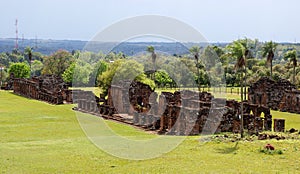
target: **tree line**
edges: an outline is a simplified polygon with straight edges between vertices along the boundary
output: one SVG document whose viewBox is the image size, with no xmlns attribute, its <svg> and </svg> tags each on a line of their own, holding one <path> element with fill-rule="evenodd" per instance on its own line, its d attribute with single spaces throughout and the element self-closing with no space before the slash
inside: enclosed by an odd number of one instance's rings
<svg viewBox="0 0 300 174">
<path fill-rule="evenodd" d="M 211 45 L 204 47 L 196 45 L 189 48 L 190 53 L 183 55 L 166 55 L 161 53 L 152 46 L 145 47 L 145 53 L 132 56 L 111 52 L 107 54 L 88 52 L 59 50 L 50 55 L 44 55 L 27 46 L 24 50 L 14 50 L 10 53 L 6 52 L 0 53 L 1 81 L 5 83 L 12 72 L 16 78 L 27 78 L 31 76 L 38 76 L 44 74 L 50 74 L 61 76 L 65 82 L 71 85 L 82 86 L 100 86 L 104 92 L 113 81 L 119 79 L 134 78 L 147 84 L 154 88 L 191 87 L 198 87 L 200 91 L 202 87 L 221 85 L 241 87 L 241 91 L 245 91 L 245 87 L 259 79 L 260 77 L 267 76 L 275 80 L 282 78 L 287 79 L 296 85 L 300 87 L 300 69 L 297 62 L 298 56 L 298 45 L 283 45 L 272 41 L 266 42 L 246 38 L 236 40 L 224 46 Z"/>
</svg>

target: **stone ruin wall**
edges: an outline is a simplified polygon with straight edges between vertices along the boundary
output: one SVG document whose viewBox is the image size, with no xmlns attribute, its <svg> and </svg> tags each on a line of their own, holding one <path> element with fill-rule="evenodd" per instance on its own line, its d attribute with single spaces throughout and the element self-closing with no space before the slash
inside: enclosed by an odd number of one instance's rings
<svg viewBox="0 0 300 174">
<path fill-rule="evenodd" d="M 66 85 L 60 77 L 58 77 L 51 75 L 44 75 L 46 76 L 33 77 L 29 79 L 21 78 L 14 78 L 13 81 L 13 89 L 14 93 L 25 97 L 43 101 L 53 104 L 62 104 L 65 102 L 72 102 L 72 91 L 67 89 Z"/>
<path fill-rule="evenodd" d="M 255 83 L 253 84 L 249 87 L 248 96 L 249 103 L 254 104 L 256 104 L 260 106 L 264 106 L 269 107 L 274 110 L 279 110 L 285 112 L 297 113 L 300 114 L 300 91 L 298 90 L 297 90 L 296 86 L 290 83 L 289 81 L 282 79 L 278 81 L 277 82 L 267 77 L 264 77 L 259 80 Z"/>
<path fill-rule="evenodd" d="M 240 132 L 240 120 L 239 116 L 241 113 L 241 103 L 231 100 L 226 101 L 225 99 L 215 98 L 209 93 L 204 92 L 200 93 L 191 91 L 179 91 L 181 92 L 169 93 L 165 93 L 160 96 L 160 107 L 165 104 L 166 109 L 160 118 L 160 126 L 159 131 L 163 133 L 181 135 L 196 135 L 200 133 L 229 132 Z M 243 113 L 244 115 L 244 129 L 246 129 L 250 132 L 255 133 L 265 130 L 271 130 L 272 120 L 269 109 L 264 107 L 259 107 L 256 105 L 250 105 L 247 103 L 243 103 L 244 107 Z M 261 112 L 265 112 L 265 118 L 261 117 Z M 174 100 L 172 101 L 165 98 L 170 98 Z"/>
<path fill-rule="evenodd" d="M 66 102 L 79 104 L 73 109 L 101 116 L 108 119 L 113 119 L 147 129 L 156 131 L 161 134 L 184 135 L 196 135 L 202 133 L 214 133 L 210 131 L 223 132 L 240 132 L 240 125 L 241 103 L 233 100 L 229 100 L 214 98 L 210 93 L 190 91 L 163 92 L 159 95 L 147 85 L 137 82 L 129 83 L 131 82 L 122 83 L 122 85 L 112 85 L 108 91 L 108 99 L 96 97 L 92 91 L 72 90 L 68 90 L 62 79 L 57 77 L 49 76 L 33 77 L 30 79 L 14 79 L 13 84 L 14 93 L 21 95 L 25 97 L 45 101 L 52 104 L 62 104 Z M 259 104 L 253 101 L 258 101 L 256 97 L 251 98 L 250 103 L 243 102 L 244 128 L 250 132 L 257 133 L 266 130 L 271 130 L 272 122 L 272 117 L 270 113 L 270 109 L 263 103 L 269 103 L 265 96 L 269 95 L 268 91 L 262 97 Z M 288 95 L 283 93 L 283 98 Z M 263 82 L 260 89 L 263 89 Z M 262 113 L 264 113 L 264 117 L 261 117 Z M 264 91 L 259 91 L 263 94 Z"/>
<path fill-rule="evenodd" d="M 81 94 L 77 101 L 78 105 L 77 110 L 90 113 L 101 116 L 108 119 L 112 119 L 131 124 L 150 130 L 154 130 L 161 134 L 182 135 L 197 135 L 201 133 L 228 132 L 240 132 L 240 125 L 241 103 L 233 100 L 229 100 L 214 98 L 210 93 L 204 92 L 199 93 L 192 91 L 177 91 L 173 93 L 167 92 L 162 92 L 160 96 L 148 86 L 138 82 L 134 82 L 131 84 L 125 83 L 125 86 L 111 86 L 108 92 L 108 99 L 98 98 L 99 102 L 95 100 L 95 95 L 87 92 Z M 257 133 L 266 130 L 270 131 L 272 124 L 272 117 L 270 113 L 270 108 L 255 104 L 250 104 L 244 101 L 243 105 L 244 123 L 244 128 L 251 133 Z M 264 117 L 261 116 L 264 112 Z"/>
</svg>

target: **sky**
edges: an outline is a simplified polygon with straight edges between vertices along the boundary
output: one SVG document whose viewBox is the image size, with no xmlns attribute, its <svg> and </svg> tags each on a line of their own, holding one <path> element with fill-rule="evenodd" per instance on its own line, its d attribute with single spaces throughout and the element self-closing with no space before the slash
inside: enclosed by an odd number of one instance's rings
<svg viewBox="0 0 300 174">
<path fill-rule="evenodd" d="M 19 38 L 23 38 L 53 39 L 84 40 L 89 41 L 99 32 L 117 22 L 127 18 L 143 15 L 160 15 L 174 18 L 183 22 L 191 26 L 201 33 L 209 42 L 229 42 L 241 38 L 247 37 L 252 39 L 256 38 L 262 41 L 267 41 L 272 40 L 278 42 L 300 42 L 300 14 L 299 16 L 300 0 L 204 0 L 23 0 L 0 0 L 0 38 L 15 38 L 15 20 L 18 19 L 18 26 Z"/>
</svg>

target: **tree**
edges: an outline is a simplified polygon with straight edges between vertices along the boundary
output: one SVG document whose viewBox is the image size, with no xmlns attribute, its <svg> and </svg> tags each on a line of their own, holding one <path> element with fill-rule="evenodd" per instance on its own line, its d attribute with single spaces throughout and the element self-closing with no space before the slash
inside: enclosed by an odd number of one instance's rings
<svg viewBox="0 0 300 174">
<path fill-rule="evenodd" d="M 285 53 L 284 55 L 284 59 L 287 59 L 285 60 L 289 59 L 290 61 L 291 63 L 292 61 L 293 67 L 293 83 L 295 83 L 296 72 L 295 69 L 297 65 L 297 53 L 295 49 L 294 50 L 290 50 Z"/>
<path fill-rule="evenodd" d="M 240 83 L 241 89 L 241 122 L 241 137 L 243 137 L 243 128 L 244 130 L 243 123 L 243 99 L 243 87 L 245 79 L 244 80 L 243 74 L 246 73 L 246 56 L 248 56 L 249 52 L 249 50 L 245 48 L 244 44 L 238 41 L 234 41 L 232 44 L 228 45 L 229 54 L 235 58 L 236 60 L 235 69 L 240 72 L 241 79 Z"/>
<path fill-rule="evenodd" d="M 144 73 L 144 69 L 143 65 L 139 63 L 134 60 L 131 60 L 119 59 L 110 64 L 107 70 L 100 75 L 99 74 L 98 81 L 98 85 L 101 89 L 104 95 L 107 95 L 108 89 L 111 85 L 112 83 L 116 84 L 124 80 L 136 80 L 148 85 L 152 88 L 156 87 L 154 81 L 147 79 L 147 77 Z"/>
<path fill-rule="evenodd" d="M 24 56 L 24 55 L 19 53 L 19 51 L 13 51 L 11 54 L 7 53 L 7 54 L 9 58 L 9 62 L 14 62 L 14 63 L 18 62 L 22 62 L 25 61 Z"/>
<path fill-rule="evenodd" d="M 62 75 L 63 80 L 70 85 L 72 83 L 75 69 L 76 63 L 72 63 L 64 72 Z"/>
<path fill-rule="evenodd" d="M 243 74 L 243 72 L 245 68 L 245 48 L 240 42 L 236 41 L 233 42 L 233 43 L 227 46 L 228 50 L 229 50 L 229 54 L 236 59 L 235 68 L 235 70 Z M 243 87 L 243 81 L 240 81 L 241 91 L 243 91 L 242 85 Z M 243 93 L 241 93 L 241 101 L 243 101 Z"/>
<path fill-rule="evenodd" d="M 247 83 L 248 73 L 249 66 L 248 61 L 253 57 L 253 53 L 252 50 L 256 48 L 257 40 L 253 40 L 247 38 L 241 39 L 237 40 L 237 42 L 239 42 L 243 45 L 244 49 L 244 67 L 244 77 L 242 77 L 242 79 L 244 82 L 244 100 L 246 100 L 247 92 Z"/>
<path fill-rule="evenodd" d="M 223 49 L 215 45 L 215 46 L 212 47 L 215 52 L 219 58 L 220 57 L 224 54 L 224 53 Z M 222 63 L 223 63 L 223 62 L 222 61 Z"/>
<path fill-rule="evenodd" d="M 30 71 L 31 71 L 31 67 L 32 55 L 32 48 L 28 46 L 27 46 L 24 51 L 24 54 L 27 55 L 28 59 L 28 62 L 30 67 Z"/>
<path fill-rule="evenodd" d="M 155 52 L 155 48 L 152 46 L 148 46 L 147 49 L 148 52 L 152 54 L 151 55 L 153 66 L 153 70 L 156 71 L 156 60 L 157 56 Z"/>
<path fill-rule="evenodd" d="M 8 55 L 4 53 L 0 53 L 0 64 L 6 66 L 4 67 L 8 67 L 10 62 L 9 57 Z"/>
<path fill-rule="evenodd" d="M 29 78 L 30 76 L 30 66 L 29 68 L 28 64 L 19 62 L 17 63 L 12 63 L 9 67 L 9 74 L 13 73 L 15 78 Z"/>
<path fill-rule="evenodd" d="M 168 84 L 168 85 L 172 84 L 173 80 L 165 70 L 160 70 L 156 72 L 155 71 L 156 83 L 157 84 L 159 85 L 157 86 L 164 87 Z"/>
<path fill-rule="evenodd" d="M 7 74 L 5 66 L 3 66 L 0 62 L 0 87 L 2 87 L 3 82 L 4 81 L 2 80 L 7 78 Z"/>
<path fill-rule="evenodd" d="M 67 83 L 77 86 L 86 86 L 89 82 L 89 78 L 92 71 L 92 67 L 87 63 L 83 61 L 77 61 L 79 62 L 74 62 L 66 69 L 62 75 L 63 80 Z"/>
<path fill-rule="evenodd" d="M 42 62 L 38 60 L 34 60 L 32 63 L 31 68 L 31 74 L 35 76 L 40 76 L 41 75 L 41 71 L 43 68 L 43 63 Z"/>
<path fill-rule="evenodd" d="M 36 60 L 43 61 L 43 59 L 44 55 L 42 53 L 38 52 L 32 52 L 32 60 Z"/>
<path fill-rule="evenodd" d="M 190 52 L 193 56 L 195 60 L 195 62 L 197 69 L 197 78 L 198 76 L 197 81 L 198 91 L 199 91 L 201 90 L 200 85 L 200 80 L 199 82 L 200 77 L 200 73 L 199 60 L 200 47 L 198 46 L 192 46 L 189 50 Z"/>
<path fill-rule="evenodd" d="M 263 57 L 267 57 L 267 62 L 270 66 L 270 76 L 272 79 L 273 69 L 273 65 L 274 53 L 278 44 L 271 41 L 270 41 L 266 43 L 265 43 L 263 47 L 262 46 L 263 55 L 262 53 Z"/>
<path fill-rule="evenodd" d="M 154 71 L 153 76 L 152 78 L 155 83 L 156 79 L 155 75 L 156 69 L 156 60 L 157 56 L 155 52 L 155 48 L 152 46 L 148 46 L 146 50 L 147 51 L 150 53 L 151 53 L 152 62 L 153 68 L 153 73 Z"/>
<path fill-rule="evenodd" d="M 172 79 L 172 87 L 196 87 L 195 82 L 198 80 L 195 76 L 196 69 L 194 61 L 186 57 L 176 58 L 178 57 L 168 56 L 161 56 L 159 60 L 160 63 L 158 65 L 160 70 L 165 70 Z"/>
<path fill-rule="evenodd" d="M 97 62 L 92 71 L 90 75 L 89 82 L 90 80 L 89 84 L 93 86 L 95 86 L 96 85 L 98 80 L 97 78 L 104 72 L 108 69 L 108 65 L 107 62 L 106 62 L 102 60 L 101 60 Z"/>
<path fill-rule="evenodd" d="M 44 58 L 44 67 L 42 71 L 42 74 L 51 74 L 59 76 L 61 76 L 64 72 L 70 65 L 74 60 L 73 56 L 67 51 L 63 50 L 58 50 L 58 51 L 51 55 Z"/>
</svg>

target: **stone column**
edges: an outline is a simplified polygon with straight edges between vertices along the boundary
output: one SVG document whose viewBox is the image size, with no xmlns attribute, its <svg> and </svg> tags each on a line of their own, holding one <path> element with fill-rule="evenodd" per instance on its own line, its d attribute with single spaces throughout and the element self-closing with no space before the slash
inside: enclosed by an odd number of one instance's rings
<svg viewBox="0 0 300 174">
<path fill-rule="evenodd" d="M 274 119 L 274 132 L 284 132 L 285 128 L 285 119 Z"/>
</svg>

